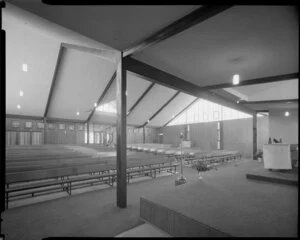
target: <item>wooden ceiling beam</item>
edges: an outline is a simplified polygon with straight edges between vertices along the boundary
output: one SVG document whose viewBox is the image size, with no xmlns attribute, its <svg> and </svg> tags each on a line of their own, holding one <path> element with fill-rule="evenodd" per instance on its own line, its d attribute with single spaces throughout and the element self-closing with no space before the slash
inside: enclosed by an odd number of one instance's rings
<svg viewBox="0 0 300 240">
<path fill-rule="evenodd" d="M 143 50 L 146 48 L 158 43 L 179 33 L 187 29 L 208 19 L 226 10 L 232 6 L 226 5 L 205 5 L 201 7 L 183 17 L 179 19 L 150 36 L 139 43 L 129 48 L 124 51 L 124 56 L 127 57 Z"/>
<path fill-rule="evenodd" d="M 93 108 L 93 109 L 89 115 L 86 121 L 88 123 L 92 117 L 96 109 L 101 102 L 105 96 L 109 89 L 116 77 L 116 71 L 115 71 L 105 88 L 101 95 L 100 96 L 96 104 L 98 106 L 94 107 Z"/>
<path fill-rule="evenodd" d="M 177 91 L 166 103 L 151 116 L 142 126 L 143 127 L 144 127 L 154 118 L 166 107 L 169 103 L 179 95 L 180 91 Z"/>
</svg>

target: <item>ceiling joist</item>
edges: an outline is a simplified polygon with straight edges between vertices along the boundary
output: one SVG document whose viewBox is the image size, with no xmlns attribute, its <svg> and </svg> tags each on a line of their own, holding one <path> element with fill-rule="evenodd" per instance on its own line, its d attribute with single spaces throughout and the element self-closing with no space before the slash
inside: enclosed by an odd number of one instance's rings
<svg viewBox="0 0 300 240">
<path fill-rule="evenodd" d="M 279 100 L 272 100 L 256 101 L 241 101 L 238 103 L 243 104 L 265 104 L 280 103 L 298 103 L 298 99 L 283 99 Z"/>
<path fill-rule="evenodd" d="M 126 65 L 126 69 L 151 81 L 165 86 L 191 95 L 197 97 L 205 99 L 216 103 L 225 106 L 241 111 L 245 112 L 249 114 L 253 114 L 253 110 L 247 108 L 218 95 L 204 90 L 200 87 L 173 75 L 156 68 L 147 64 L 132 58 L 133 57 L 125 58 L 124 63 Z"/>
<path fill-rule="evenodd" d="M 130 114 L 141 101 L 146 95 L 153 87 L 155 84 L 156 83 L 151 83 L 150 85 L 144 92 L 140 97 L 135 103 L 129 110 L 127 113 L 127 118 Z"/>
<path fill-rule="evenodd" d="M 116 77 L 116 72 L 114 72 L 114 73 L 106 86 L 104 90 L 100 96 L 96 104 L 97 107 L 94 107 L 91 112 L 86 121 L 87 122 L 89 122 L 94 113 L 96 109 L 103 99 L 108 91 L 113 82 Z"/>
<path fill-rule="evenodd" d="M 169 104 L 174 98 L 179 95 L 180 91 L 177 91 L 164 105 L 149 118 L 150 119 L 146 121 L 142 126 L 143 127 L 144 127 L 153 119 Z"/>
<path fill-rule="evenodd" d="M 274 82 L 291 80 L 294 79 L 298 79 L 299 77 L 299 72 L 294 73 L 280 75 L 272 76 L 260 78 L 246 80 L 240 81 L 240 83 L 236 85 L 235 85 L 231 83 L 217 84 L 215 85 L 200 87 L 204 90 L 209 90 L 227 88 L 231 88 L 249 85 L 262 84 Z"/>
<path fill-rule="evenodd" d="M 52 101 L 52 97 L 57 80 L 58 71 L 60 63 L 62 58 L 63 52 L 64 47 L 63 47 L 61 43 L 60 47 L 56 63 L 53 76 L 50 90 L 46 106 L 44 114 L 44 117 L 47 118 L 48 112 Z"/>
<path fill-rule="evenodd" d="M 190 13 L 182 18 L 181 18 L 152 35 L 136 45 L 132 47 L 125 50 L 124 53 L 124 57 L 126 57 L 138 52 L 139 52 L 148 47 L 162 41 L 179 33 L 185 30 L 218 14 L 226 10 L 232 6 L 212 5 L 205 5 Z"/>
</svg>

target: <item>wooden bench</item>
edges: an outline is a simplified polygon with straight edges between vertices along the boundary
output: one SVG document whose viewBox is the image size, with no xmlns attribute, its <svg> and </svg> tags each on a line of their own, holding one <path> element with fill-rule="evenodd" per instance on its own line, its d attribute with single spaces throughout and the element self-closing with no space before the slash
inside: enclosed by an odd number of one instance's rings
<svg viewBox="0 0 300 240">
<path fill-rule="evenodd" d="M 5 192 L 6 196 L 6 210 L 8 207 L 9 199 L 25 195 L 29 195 L 34 196 L 34 194 L 56 190 L 61 191 L 66 191 L 70 197 L 72 190 L 72 184 L 79 183 L 75 186 L 97 183 L 103 183 L 108 184 L 112 187 L 116 179 L 116 173 L 115 171 L 112 173 L 104 173 L 95 175 L 87 176 L 81 176 L 73 178 L 64 178 L 60 180 L 54 180 L 46 182 L 38 183 L 34 183 L 22 186 L 13 186 L 11 187 L 7 186 Z M 149 165 L 141 167 L 138 169 L 127 169 L 127 181 L 129 185 L 129 180 L 136 176 L 145 175 L 145 176 L 149 175 L 153 178 L 155 178 L 158 171 L 160 173 L 163 169 L 167 169 L 170 172 L 176 172 L 176 168 L 179 164 L 170 164 L 168 165 L 163 165 L 155 166 Z M 95 181 L 87 183 L 88 180 L 95 180 Z M 16 194 L 8 195 L 12 193 Z M 114 168 L 110 170 L 115 170 Z"/>
</svg>

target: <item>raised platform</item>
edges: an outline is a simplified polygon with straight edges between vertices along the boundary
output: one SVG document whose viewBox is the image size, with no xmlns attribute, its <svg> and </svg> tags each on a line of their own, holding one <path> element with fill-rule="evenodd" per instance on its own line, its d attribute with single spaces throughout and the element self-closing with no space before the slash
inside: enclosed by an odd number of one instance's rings
<svg viewBox="0 0 300 240">
<path fill-rule="evenodd" d="M 271 170 L 265 169 L 263 163 L 258 163 L 249 171 L 246 174 L 246 178 L 249 179 L 254 180 L 263 181 L 271 183 L 289 185 L 294 186 L 298 186 L 298 168 L 294 168 L 291 170 Z"/>
<path fill-rule="evenodd" d="M 294 187 L 277 184 L 269 184 L 264 182 L 250 181 L 244 177 L 246 173 L 258 165 L 249 161 L 237 167 L 230 166 L 215 172 L 211 171 L 204 174 L 203 180 L 189 179 L 187 184 L 181 185 L 170 189 L 162 194 L 145 198 L 143 196 L 140 201 L 140 215 L 142 219 L 147 221 L 174 237 L 297 237 L 298 211 L 298 189 Z"/>
</svg>

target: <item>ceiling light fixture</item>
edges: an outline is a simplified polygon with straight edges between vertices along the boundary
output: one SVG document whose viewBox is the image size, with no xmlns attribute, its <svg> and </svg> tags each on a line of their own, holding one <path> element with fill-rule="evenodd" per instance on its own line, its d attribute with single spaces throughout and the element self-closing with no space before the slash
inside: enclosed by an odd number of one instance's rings
<svg viewBox="0 0 300 240">
<path fill-rule="evenodd" d="M 79 111 L 78 113 L 77 111 L 77 115 L 80 115 Z"/>
<path fill-rule="evenodd" d="M 97 103 L 94 103 L 94 107 L 97 107 Z"/>
<path fill-rule="evenodd" d="M 19 109 L 22 107 L 18 104 L 17 107 Z"/>
<path fill-rule="evenodd" d="M 241 102 L 238 100 L 235 102 L 238 104 Z"/>
<path fill-rule="evenodd" d="M 239 84 L 240 78 L 238 74 L 236 74 L 233 76 L 233 80 L 232 81 L 234 85 L 235 85 Z"/>
<path fill-rule="evenodd" d="M 287 110 L 284 114 L 287 118 L 290 114 Z"/>
<path fill-rule="evenodd" d="M 22 65 L 22 70 L 25 72 L 29 71 L 28 70 L 28 65 L 24 63 Z"/>
<path fill-rule="evenodd" d="M 24 93 L 21 89 L 20 91 L 20 96 L 23 96 L 24 94 Z"/>
</svg>

